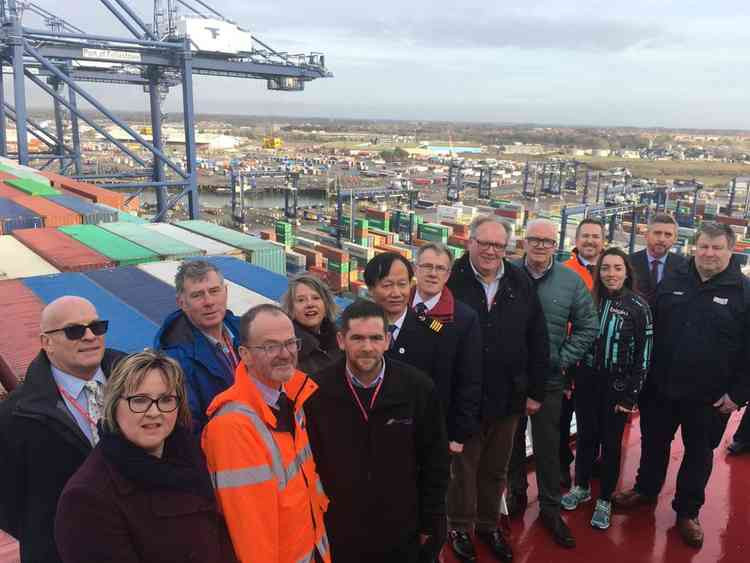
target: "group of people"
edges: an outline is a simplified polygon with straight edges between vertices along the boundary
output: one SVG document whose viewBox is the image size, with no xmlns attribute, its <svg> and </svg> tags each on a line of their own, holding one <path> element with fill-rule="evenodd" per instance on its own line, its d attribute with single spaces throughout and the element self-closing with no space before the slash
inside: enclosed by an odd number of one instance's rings
<svg viewBox="0 0 750 563">
<path fill-rule="evenodd" d="M 725 225 L 702 223 L 690 261 L 669 252 L 678 231 L 672 216 L 658 213 L 650 219 L 646 249 L 629 256 L 617 247 L 605 248 L 604 225 L 590 218 L 578 224 L 575 249 L 567 262 L 556 262 L 557 227 L 545 218 L 528 222 L 522 259 L 510 262 L 505 256 L 514 232 L 497 216 L 480 216 L 471 223 L 467 252 L 455 262 L 448 248 L 435 242 L 419 247 L 413 263 L 397 253 L 378 253 L 363 272 L 371 300 L 358 300 L 339 312 L 325 283 L 307 274 L 293 279 L 280 304 L 256 305 L 239 317 L 227 309 L 227 286 L 217 266 L 201 260 L 183 262 L 175 278 L 177 309 L 163 324 L 151 349 L 127 356 L 104 346 L 108 323 L 87 300 L 70 295 L 49 303 L 41 315 L 41 350 L 28 369 L 24 383 L 0 404 L 0 528 L 19 539 L 23 563 L 194 561 L 239 562 L 435 562 L 446 541 L 460 561 L 476 561 L 475 538 L 500 561 L 511 561 L 514 550 L 501 514 L 504 498 L 511 518 L 526 507 L 526 429 L 530 423 L 542 523 L 561 547 L 575 548 L 575 537 L 561 515 L 592 499 L 591 479 L 601 480 L 590 525 L 607 530 L 612 510 L 654 504 L 664 484 L 673 436 L 680 427 L 685 448 L 673 504 L 682 538 L 696 548 L 704 541 L 698 517 L 717 447 L 731 413 L 749 402 L 750 284 L 732 259 L 734 233 Z M 642 440 L 640 468 L 633 489 L 617 492 L 622 438 L 629 415 L 639 411 Z M 747 415 L 730 448 L 735 454 L 750 449 Z M 577 445 L 574 457 L 569 435 L 573 411 L 577 421 Z"/>
</svg>

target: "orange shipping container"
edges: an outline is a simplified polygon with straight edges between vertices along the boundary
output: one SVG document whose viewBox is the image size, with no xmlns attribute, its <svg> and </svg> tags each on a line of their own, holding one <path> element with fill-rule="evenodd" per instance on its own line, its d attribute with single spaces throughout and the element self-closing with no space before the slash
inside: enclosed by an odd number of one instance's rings
<svg viewBox="0 0 750 563">
<path fill-rule="evenodd" d="M 0 382 L 8 391 L 12 391 L 24 376 L 28 366 L 39 351 L 40 318 L 44 303 L 27 287 L 19 280 L 0 281 L 0 292 L 3 296 L 0 306 L 0 315 L 7 321 L 0 324 Z"/>
<path fill-rule="evenodd" d="M 69 225 L 81 224 L 81 216 L 73 211 L 67 208 L 57 204 L 43 197 L 24 195 L 20 195 L 13 198 L 15 202 L 32 211 L 43 218 L 45 227 L 57 227 Z"/>
</svg>

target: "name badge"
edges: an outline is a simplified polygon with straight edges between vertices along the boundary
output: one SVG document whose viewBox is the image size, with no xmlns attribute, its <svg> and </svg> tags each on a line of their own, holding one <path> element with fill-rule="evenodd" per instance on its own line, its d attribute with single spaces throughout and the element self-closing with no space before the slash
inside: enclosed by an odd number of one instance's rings
<svg viewBox="0 0 750 563">
<path fill-rule="evenodd" d="M 721 305 L 726 305 L 728 302 L 728 298 L 714 297 L 713 299 L 713 303 L 714 302 Z"/>
</svg>

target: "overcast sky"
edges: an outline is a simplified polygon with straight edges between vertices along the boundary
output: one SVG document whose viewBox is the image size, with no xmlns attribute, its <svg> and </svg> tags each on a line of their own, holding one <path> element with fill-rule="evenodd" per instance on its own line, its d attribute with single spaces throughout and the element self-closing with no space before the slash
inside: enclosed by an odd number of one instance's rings
<svg viewBox="0 0 750 563">
<path fill-rule="evenodd" d="M 382 0 L 366 3 L 337 0 L 254 0 L 250 1 L 208 0 L 218 11 L 248 29 L 277 50 L 292 52 L 323 52 L 333 77 L 308 83 L 304 92 L 287 93 L 266 91 L 264 81 L 195 77 L 196 112 L 226 112 L 266 115 L 481 121 L 583 125 L 612 125 L 750 129 L 750 11 L 745 0 L 630 0 L 624 3 L 601 0 L 525 0 L 518 2 L 475 0 Z M 67 0 L 62 16 L 88 32 L 128 33 L 98 0 Z M 148 109 L 148 100 L 134 89 L 94 89 L 97 95 L 118 109 Z M 147 21 L 152 19 L 153 0 L 129 0 Z M 37 4 L 56 12 L 59 0 L 36 0 Z M 165 102 L 168 109 L 180 107 L 176 91 Z M 38 20 L 29 15 L 27 25 Z"/>
</svg>

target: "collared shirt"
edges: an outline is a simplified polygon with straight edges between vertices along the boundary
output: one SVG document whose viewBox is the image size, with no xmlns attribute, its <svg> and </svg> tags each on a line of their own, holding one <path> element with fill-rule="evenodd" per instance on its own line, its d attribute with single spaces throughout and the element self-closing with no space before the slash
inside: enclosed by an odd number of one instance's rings
<svg viewBox="0 0 750 563">
<path fill-rule="evenodd" d="M 225 323 L 222 327 L 222 340 L 218 340 L 202 330 L 201 332 L 211 344 L 217 352 L 223 355 L 225 360 L 230 364 L 230 372 L 235 368 L 239 360 L 235 352 L 231 347 L 227 345 L 227 341 L 232 343 L 233 339 L 231 333 Z"/>
<path fill-rule="evenodd" d="M 350 379 L 353 385 L 362 389 L 368 389 L 376 387 L 384 379 L 385 369 L 385 359 L 381 359 L 381 368 L 379 373 L 377 376 L 370 384 L 366 385 L 359 380 L 351 371 L 347 362 L 346 371 L 347 375 Z"/>
<path fill-rule="evenodd" d="M 532 278 L 536 280 L 540 279 L 545 276 L 548 271 L 552 268 L 554 262 L 554 258 L 550 258 L 549 264 L 546 267 L 542 273 L 538 273 L 530 267 L 528 261 L 528 256 L 525 260 L 525 267 L 528 273 Z"/>
<path fill-rule="evenodd" d="M 655 261 L 659 264 L 658 268 L 657 283 L 661 283 L 660 282 L 663 276 L 664 268 L 667 257 L 666 255 L 661 258 L 652 257 L 650 253 L 646 249 L 646 253 L 649 267 L 649 275 Z"/>
<path fill-rule="evenodd" d="M 280 394 L 284 389 L 283 384 L 278 388 L 268 386 L 255 377 L 250 376 L 258 388 L 265 403 L 269 406 L 274 408 L 278 408 L 277 404 Z"/>
<path fill-rule="evenodd" d="M 53 366 L 51 366 L 52 375 L 58 388 L 62 387 L 78 404 L 84 412 L 88 412 L 88 395 L 84 387 L 87 381 L 64 372 Z M 60 393 L 66 406 L 76 423 L 83 433 L 92 444 L 92 431 L 87 418 L 82 414 L 79 411 L 65 393 Z M 92 379 L 103 385 L 106 383 L 106 379 L 100 366 L 95 373 Z"/>
<path fill-rule="evenodd" d="M 489 311 L 492 306 L 495 296 L 499 288 L 499 284 L 501 279 L 504 274 L 504 262 L 501 260 L 495 279 L 489 283 L 485 282 L 482 276 L 474 266 L 470 259 L 469 262 L 477 280 L 480 282 L 485 292 L 487 301 L 487 307 Z"/>
<path fill-rule="evenodd" d="M 428 311 L 435 307 L 439 301 L 441 296 L 441 292 L 431 298 L 426 300 L 423 299 L 418 290 L 416 290 L 414 298 L 412 304 L 412 308 L 416 307 L 420 303 L 424 303 L 427 311 Z"/>
<path fill-rule="evenodd" d="M 404 311 L 400 318 L 389 324 L 397 326 L 392 333 L 392 341 L 396 341 L 397 339 L 406 316 L 407 310 Z"/>
<path fill-rule="evenodd" d="M 580 253 L 576 253 L 576 256 L 579 261 L 582 265 L 587 267 L 590 266 L 595 266 L 596 264 L 595 262 L 591 262 L 587 260 L 580 255 Z"/>
</svg>

